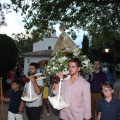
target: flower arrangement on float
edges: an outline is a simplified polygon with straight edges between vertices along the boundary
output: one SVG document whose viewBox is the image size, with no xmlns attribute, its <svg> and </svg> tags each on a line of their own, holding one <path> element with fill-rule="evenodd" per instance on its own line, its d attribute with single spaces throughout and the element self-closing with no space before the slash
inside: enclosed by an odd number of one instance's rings
<svg viewBox="0 0 120 120">
<path fill-rule="evenodd" d="M 83 72 L 84 78 L 88 79 L 90 75 L 92 75 L 93 70 L 93 66 L 89 59 L 88 59 L 86 55 L 82 55 L 82 52 L 80 48 L 76 48 L 72 51 L 74 52 L 66 52 L 62 50 L 57 51 L 55 56 L 54 56 L 50 59 L 48 63 L 45 67 L 44 72 L 46 74 L 55 76 L 56 74 L 60 73 L 64 73 L 68 72 L 68 63 L 71 58 L 79 58 L 77 59 L 81 60 L 82 65 L 81 69 Z"/>
</svg>

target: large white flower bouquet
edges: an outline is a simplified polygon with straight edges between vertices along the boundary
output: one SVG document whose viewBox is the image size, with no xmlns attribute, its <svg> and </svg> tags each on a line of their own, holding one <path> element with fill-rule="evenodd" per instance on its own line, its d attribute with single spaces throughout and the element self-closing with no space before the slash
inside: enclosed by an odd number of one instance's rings
<svg viewBox="0 0 120 120">
<path fill-rule="evenodd" d="M 47 74 L 55 75 L 59 73 L 67 71 L 68 66 L 68 62 L 70 58 L 66 56 L 66 53 L 61 51 L 61 50 L 57 52 L 55 56 L 51 58 L 47 65 L 48 66 L 45 66 L 44 72 Z"/>
<path fill-rule="evenodd" d="M 55 56 L 50 59 L 48 63 L 45 67 L 44 72 L 46 74 L 55 75 L 59 73 L 64 73 L 68 71 L 68 61 L 72 58 L 79 58 L 77 59 L 81 60 L 82 65 L 81 69 L 83 72 L 85 78 L 88 79 L 89 75 L 92 75 L 93 70 L 93 66 L 90 61 L 87 57 L 88 56 L 82 55 L 81 49 L 79 48 L 75 48 L 77 49 L 74 49 L 72 53 L 68 52 L 67 53 L 61 50 L 57 52 Z"/>
</svg>

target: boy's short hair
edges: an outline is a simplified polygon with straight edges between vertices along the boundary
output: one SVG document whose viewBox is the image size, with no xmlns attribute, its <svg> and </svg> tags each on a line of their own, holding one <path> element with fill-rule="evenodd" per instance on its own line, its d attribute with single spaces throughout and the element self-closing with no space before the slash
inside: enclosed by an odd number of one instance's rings
<svg viewBox="0 0 120 120">
<path fill-rule="evenodd" d="M 82 67 L 81 60 L 80 60 L 77 58 L 71 58 L 73 59 L 69 60 L 69 64 L 71 62 L 75 62 L 77 66 L 78 67 Z"/>
<path fill-rule="evenodd" d="M 38 63 L 33 62 L 28 65 L 30 66 L 34 66 L 37 70 L 38 68 Z"/>
<path fill-rule="evenodd" d="M 114 89 L 113 86 L 113 84 L 107 81 L 106 81 L 102 83 L 102 87 L 105 86 L 105 87 Z"/>
<path fill-rule="evenodd" d="M 20 84 L 19 80 L 13 80 L 12 83 L 16 83 L 16 84 L 20 85 Z"/>
</svg>

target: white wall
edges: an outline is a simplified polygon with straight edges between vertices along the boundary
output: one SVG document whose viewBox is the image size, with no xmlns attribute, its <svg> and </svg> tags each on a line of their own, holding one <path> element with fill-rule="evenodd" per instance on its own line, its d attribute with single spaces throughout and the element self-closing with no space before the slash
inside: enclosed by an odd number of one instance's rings
<svg viewBox="0 0 120 120">
<path fill-rule="evenodd" d="M 39 41 L 35 43 L 33 43 L 33 52 L 38 51 L 44 50 L 48 50 L 48 46 L 51 46 L 52 51 L 53 50 L 56 43 L 58 39 L 58 37 L 52 37 L 50 38 L 43 38 L 43 41 Z"/>
<path fill-rule="evenodd" d="M 49 60 L 51 58 L 49 57 L 25 57 L 24 60 L 24 73 L 27 77 L 28 70 L 29 68 L 29 64 L 32 62 L 36 62 L 36 63 L 42 60 Z"/>
</svg>

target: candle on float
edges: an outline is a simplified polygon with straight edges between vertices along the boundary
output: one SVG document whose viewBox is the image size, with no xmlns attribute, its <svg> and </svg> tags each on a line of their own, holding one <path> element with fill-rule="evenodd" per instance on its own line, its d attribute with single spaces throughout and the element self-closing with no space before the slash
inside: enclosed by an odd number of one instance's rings
<svg viewBox="0 0 120 120">
<path fill-rule="evenodd" d="M 31 79 L 29 82 L 29 87 L 30 95 L 30 99 L 32 99 L 32 95 L 31 84 Z"/>
</svg>

